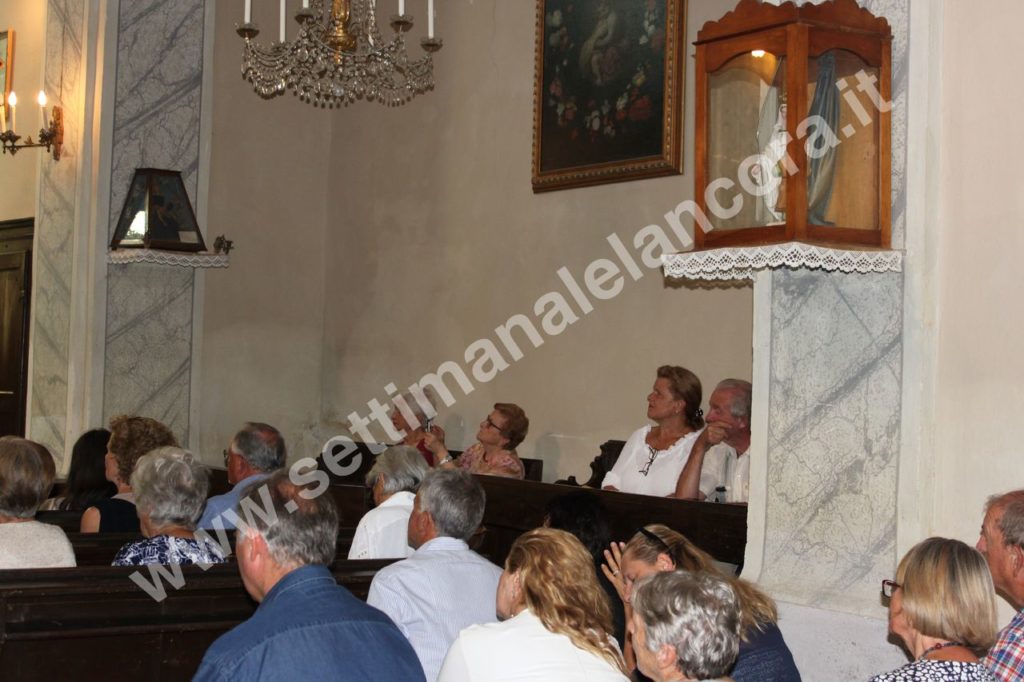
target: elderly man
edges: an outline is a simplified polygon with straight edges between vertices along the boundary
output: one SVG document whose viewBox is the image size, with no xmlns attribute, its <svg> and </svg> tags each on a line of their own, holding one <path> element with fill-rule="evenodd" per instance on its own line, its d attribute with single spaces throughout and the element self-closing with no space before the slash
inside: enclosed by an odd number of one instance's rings
<svg viewBox="0 0 1024 682">
<path fill-rule="evenodd" d="M 995 587 L 1018 611 L 1007 627 L 1002 630 L 997 641 L 984 660 L 997 679 L 1005 681 L 1024 679 L 1024 489 L 989 498 L 987 504 L 977 548 L 986 558 Z"/>
<path fill-rule="evenodd" d="M 348 559 L 406 558 L 415 551 L 408 543 L 408 522 L 414 506 L 415 492 L 430 469 L 416 447 L 397 445 L 388 448 L 376 457 L 373 466 L 365 477 L 367 487 L 371 488 L 375 508 L 367 512 L 360 520 L 352 540 Z"/>
<path fill-rule="evenodd" d="M 734 591 L 725 580 L 707 573 L 691 573 L 684 570 L 658 573 L 639 581 L 632 591 L 633 614 L 629 625 L 638 667 L 643 674 L 658 682 L 729 679 L 724 676 L 732 667 L 739 651 L 740 608 Z"/>
<path fill-rule="evenodd" d="M 485 504 L 485 494 L 480 484 L 470 474 L 456 470 L 436 470 L 426 476 L 419 488 L 408 524 L 408 542 L 416 550 L 412 556 L 380 570 L 372 582 L 367 602 L 388 614 L 408 638 L 422 664 L 427 680 L 435 681 L 447 651 L 461 630 L 471 625 L 496 621 L 496 592 L 501 570 L 468 548 L 467 541 L 482 521 Z"/>
<path fill-rule="evenodd" d="M 220 527 L 228 530 L 235 529 L 235 512 L 241 493 L 254 483 L 266 479 L 271 473 L 285 465 L 287 456 L 285 441 L 281 433 L 274 427 L 264 423 L 248 422 L 234 437 L 224 453 L 224 461 L 229 482 L 234 486 L 230 492 L 208 499 L 203 515 L 196 526 L 205 529 Z M 230 509 L 232 513 L 225 514 Z"/>
<path fill-rule="evenodd" d="M 236 550 L 238 566 L 246 590 L 260 605 L 251 618 L 217 639 L 205 654 L 194 681 L 307 680 L 368 680 L 398 682 L 423 681 L 423 673 L 413 649 L 387 616 L 360 601 L 336 582 L 327 566 L 334 560 L 339 517 L 331 495 L 314 496 L 309 488 L 293 484 L 283 470 L 244 491 L 242 503 L 262 509 L 266 515 L 249 514 L 239 532 Z"/>
<path fill-rule="evenodd" d="M 749 473 L 750 421 L 752 388 L 750 382 L 737 379 L 727 379 L 719 383 L 709 399 L 709 411 L 706 417 L 706 427 L 694 444 L 687 461 L 678 479 L 675 496 L 684 499 L 712 499 L 719 502 L 747 503 L 749 495 Z"/>
</svg>

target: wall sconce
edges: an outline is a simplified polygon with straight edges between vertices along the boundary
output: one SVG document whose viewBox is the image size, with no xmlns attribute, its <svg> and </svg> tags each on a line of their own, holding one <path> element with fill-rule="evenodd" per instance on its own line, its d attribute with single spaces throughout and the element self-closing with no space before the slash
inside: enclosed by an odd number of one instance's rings
<svg viewBox="0 0 1024 682">
<path fill-rule="evenodd" d="M 8 95 L 7 107 L 0 106 L 0 140 L 3 153 L 16 154 L 20 149 L 32 147 L 45 147 L 47 151 L 51 152 L 54 160 L 59 160 L 61 156 L 64 130 L 62 116 L 62 109 L 58 106 L 53 106 L 48 118 L 46 105 L 47 101 L 45 93 L 40 91 L 37 100 L 41 108 L 43 125 L 39 132 L 39 142 L 34 142 L 30 135 L 23 144 L 18 142 L 22 137 L 15 132 L 17 96 L 13 90 Z M 8 122 L 7 109 L 10 113 Z"/>
<path fill-rule="evenodd" d="M 113 251 L 119 248 L 133 248 L 158 249 L 170 251 L 201 252 L 207 250 L 179 171 L 142 168 L 136 170 L 125 200 L 110 246 Z"/>
</svg>

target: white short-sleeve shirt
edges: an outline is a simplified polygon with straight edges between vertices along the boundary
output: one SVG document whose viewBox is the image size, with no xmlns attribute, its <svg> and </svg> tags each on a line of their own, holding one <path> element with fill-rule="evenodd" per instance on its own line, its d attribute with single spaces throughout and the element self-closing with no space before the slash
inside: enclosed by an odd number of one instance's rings
<svg viewBox="0 0 1024 682">
<path fill-rule="evenodd" d="M 412 492 L 402 491 L 392 495 L 362 517 L 354 534 L 348 557 L 350 559 L 370 559 L 405 558 L 412 555 L 414 549 L 407 544 L 408 521 L 413 509 L 415 496 Z"/>
</svg>

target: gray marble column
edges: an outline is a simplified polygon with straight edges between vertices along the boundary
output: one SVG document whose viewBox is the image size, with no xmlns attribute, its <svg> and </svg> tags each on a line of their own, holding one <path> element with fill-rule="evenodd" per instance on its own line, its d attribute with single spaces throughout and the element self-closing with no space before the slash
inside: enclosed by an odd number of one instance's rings
<svg viewBox="0 0 1024 682">
<path fill-rule="evenodd" d="M 181 171 L 190 199 L 195 203 L 199 157 L 199 135 L 203 56 L 204 0 L 121 0 L 118 19 L 116 95 L 114 117 L 109 228 L 113 233 L 135 168 L 150 167 Z M 104 403 L 105 418 L 122 413 L 143 414 L 167 423 L 182 442 L 188 442 L 194 272 L 190 269 L 161 265 L 129 264 L 108 267 Z"/>
<path fill-rule="evenodd" d="M 80 77 L 83 71 L 85 24 L 85 0 L 50 0 L 47 11 L 44 86 L 56 105 L 62 106 L 65 126 L 63 156 L 58 163 L 45 158 L 41 164 L 34 246 L 34 278 L 31 339 L 32 349 L 31 393 L 29 437 L 46 445 L 61 460 L 65 450 L 68 398 L 69 346 L 74 239 L 77 193 L 81 174 L 79 146 L 83 119 L 84 85 Z"/>
</svg>

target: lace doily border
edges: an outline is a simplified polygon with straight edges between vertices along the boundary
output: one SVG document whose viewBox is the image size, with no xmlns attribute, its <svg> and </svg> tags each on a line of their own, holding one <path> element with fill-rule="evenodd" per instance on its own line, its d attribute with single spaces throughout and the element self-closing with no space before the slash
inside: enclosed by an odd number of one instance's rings
<svg viewBox="0 0 1024 682">
<path fill-rule="evenodd" d="M 114 264 L 145 263 L 196 268 L 225 268 L 229 266 L 229 257 L 225 254 L 215 254 L 165 251 L 152 249 L 121 249 L 108 251 L 108 263 Z"/>
<path fill-rule="evenodd" d="M 803 268 L 863 274 L 871 273 L 902 272 L 902 251 L 886 250 L 849 250 L 795 242 L 789 242 L 762 246 L 721 248 L 702 251 L 662 255 L 663 270 L 666 277 L 673 278 L 705 280 L 732 280 L 753 279 L 757 271 L 769 268 Z"/>
</svg>

